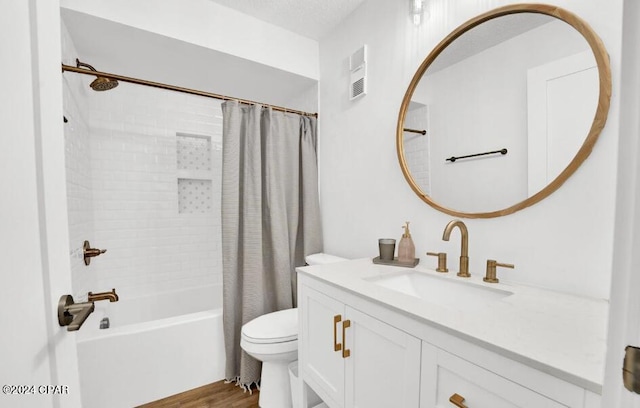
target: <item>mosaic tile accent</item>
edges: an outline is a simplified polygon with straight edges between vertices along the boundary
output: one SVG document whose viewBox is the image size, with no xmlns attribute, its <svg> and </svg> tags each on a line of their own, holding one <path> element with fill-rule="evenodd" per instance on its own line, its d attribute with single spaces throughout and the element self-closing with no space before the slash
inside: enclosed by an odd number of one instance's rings
<svg viewBox="0 0 640 408">
<path fill-rule="evenodd" d="M 213 195 L 212 180 L 178 179 L 178 201 L 179 213 L 183 214 L 212 213 Z"/>
<path fill-rule="evenodd" d="M 211 148 L 211 138 L 204 136 L 197 136 L 177 134 L 177 168 L 180 170 L 188 170 L 209 171 L 212 169 Z"/>
</svg>

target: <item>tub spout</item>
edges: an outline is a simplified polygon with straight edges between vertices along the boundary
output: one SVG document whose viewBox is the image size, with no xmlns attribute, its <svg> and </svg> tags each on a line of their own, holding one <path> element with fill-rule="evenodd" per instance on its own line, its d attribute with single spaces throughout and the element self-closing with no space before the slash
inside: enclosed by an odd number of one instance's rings
<svg viewBox="0 0 640 408">
<path fill-rule="evenodd" d="M 88 301 L 91 302 L 103 300 L 109 300 L 109 302 L 116 302 L 119 300 L 119 296 L 116 294 L 116 290 L 114 287 L 111 292 L 103 292 L 97 293 L 89 292 L 88 295 Z"/>
</svg>

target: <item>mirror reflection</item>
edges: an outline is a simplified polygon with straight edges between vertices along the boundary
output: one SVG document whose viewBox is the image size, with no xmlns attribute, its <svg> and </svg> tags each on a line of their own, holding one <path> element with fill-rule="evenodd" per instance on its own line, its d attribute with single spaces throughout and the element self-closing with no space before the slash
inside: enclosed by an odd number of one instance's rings
<svg viewBox="0 0 640 408">
<path fill-rule="evenodd" d="M 404 128 L 426 130 L 426 135 L 404 131 L 403 145 L 406 164 L 411 177 L 420 190 L 441 206 L 467 213 L 493 212 L 517 204 L 543 189 L 561 173 L 576 155 L 590 131 L 598 105 L 599 93 L 599 78 L 596 60 L 586 39 L 568 23 L 549 15 L 534 13 L 515 13 L 491 19 L 462 34 L 438 55 L 417 84 L 406 112 Z M 453 160 L 447 158 L 498 151 L 507 149 L 507 154 L 495 153 Z"/>
</svg>

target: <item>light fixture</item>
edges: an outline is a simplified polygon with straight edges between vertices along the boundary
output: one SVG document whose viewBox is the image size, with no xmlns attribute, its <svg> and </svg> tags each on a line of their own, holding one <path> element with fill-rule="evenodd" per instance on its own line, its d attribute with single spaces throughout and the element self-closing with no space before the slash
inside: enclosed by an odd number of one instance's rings
<svg viewBox="0 0 640 408">
<path fill-rule="evenodd" d="M 414 25 L 419 26 L 424 18 L 424 19 L 428 18 L 428 14 L 424 12 L 425 4 L 425 0 L 409 0 L 411 8 L 411 15 Z"/>
</svg>

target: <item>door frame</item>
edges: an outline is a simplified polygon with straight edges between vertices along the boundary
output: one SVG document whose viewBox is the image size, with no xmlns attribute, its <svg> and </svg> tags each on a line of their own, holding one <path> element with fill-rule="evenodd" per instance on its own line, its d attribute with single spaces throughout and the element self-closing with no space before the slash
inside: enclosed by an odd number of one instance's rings
<svg viewBox="0 0 640 408">
<path fill-rule="evenodd" d="M 75 333 L 68 332 L 65 327 L 60 327 L 57 321 L 57 305 L 61 295 L 72 294 L 72 285 L 66 181 L 65 146 L 63 112 L 62 72 L 60 68 L 61 60 L 61 25 L 59 0 L 31 0 L 35 7 L 35 21 L 31 25 L 36 27 L 37 59 L 37 82 L 39 86 L 35 91 L 39 100 L 39 117 L 34 118 L 43 125 L 35 127 L 40 135 L 41 170 L 38 176 L 40 180 L 39 187 L 44 216 L 42 241 L 43 265 L 43 274 L 45 285 L 45 312 L 49 316 L 47 320 L 50 324 L 48 332 L 50 339 L 54 340 L 51 353 L 53 378 L 60 384 L 66 384 L 77 390 L 71 399 L 67 396 L 64 400 L 64 407 L 81 407 L 80 386 Z"/>
<path fill-rule="evenodd" d="M 13 227 L 0 232 L 0 240 L 3 244 L 3 262 L 0 275 L 7 284 L 3 298 L 10 306 L 0 315 L 9 335 L 0 342 L 12 345 L 0 351 L 0 360 L 8 362 L 2 375 L 5 384 L 34 386 L 34 395 L 0 395 L 0 401 L 27 407 L 81 407 L 75 334 L 58 325 L 57 306 L 60 295 L 71 294 L 71 276 L 66 192 L 65 145 L 63 130 L 60 25 L 60 0 L 9 0 L 4 11 L 1 45 L 7 83 L 1 96 L 3 133 L 0 143 L 3 170 L 0 178 L 4 196 L 0 203 L 4 224 Z M 58 394 L 39 386 L 63 386 Z"/>
<path fill-rule="evenodd" d="M 629 392 L 622 385 L 622 363 L 626 344 L 640 346 L 640 299 L 637 294 L 640 283 L 640 252 L 636 250 L 640 245 L 640 144 L 640 121 L 637 113 L 640 109 L 640 51 L 637 46 L 640 41 L 640 3 L 635 0 L 623 0 L 621 70 L 620 85 L 620 123 L 617 168 L 617 180 L 616 207 L 610 300 L 610 306 L 605 375 L 603 390 L 602 407 L 640 408 L 640 395 Z"/>
</svg>

